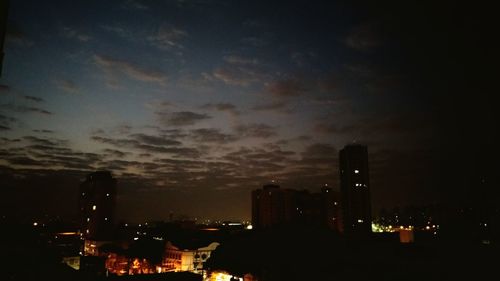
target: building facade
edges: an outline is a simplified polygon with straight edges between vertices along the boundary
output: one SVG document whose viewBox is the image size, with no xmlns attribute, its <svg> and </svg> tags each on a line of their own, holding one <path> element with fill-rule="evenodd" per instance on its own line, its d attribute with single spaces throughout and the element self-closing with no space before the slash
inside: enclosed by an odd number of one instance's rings
<svg viewBox="0 0 500 281">
<path fill-rule="evenodd" d="M 340 152 L 340 175 L 342 215 L 343 225 L 343 230 L 346 235 L 353 236 L 363 236 L 371 234 L 371 206 L 367 147 L 362 145 L 354 144 L 345 146 Z"/>
</svg>

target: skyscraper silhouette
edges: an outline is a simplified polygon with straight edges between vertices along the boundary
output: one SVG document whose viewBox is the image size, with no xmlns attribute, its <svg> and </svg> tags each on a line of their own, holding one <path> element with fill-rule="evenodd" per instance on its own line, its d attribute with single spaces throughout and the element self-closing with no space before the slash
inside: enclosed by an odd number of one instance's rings
<svg viewBox="0 0 500 281">
<path fill-rule="evenodd" d="M 85 239 L 94 240 L 108 240 L 112 234 L 114 217 L 114 213 L 116 197 L 116 179 L 112 177 L 111 173 L 107 171 L 98 171 L 88 175 L 85 180 L 80 186 L 80 192 L 79 196 L 81 223 L 81 232 Z"/>
<path fill-rule="evenodd" d="M 343 230 L 346 235 L 351 236 L 368 236 L 371 232 L 371 210 L 370 191 L 367 147 L 362 145 L 352 144 L 344 147 L 340 152 L 340 173 L 343 220 Z"/>
</svg>

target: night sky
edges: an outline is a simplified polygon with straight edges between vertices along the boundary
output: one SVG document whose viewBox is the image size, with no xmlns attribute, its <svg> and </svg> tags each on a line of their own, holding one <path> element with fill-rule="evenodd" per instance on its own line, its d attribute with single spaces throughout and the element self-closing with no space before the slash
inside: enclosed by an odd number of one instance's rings
<svg viewBox="0 0 500 281">
<path fill-rule="evenodd" d="M 1 213 L 5 215 L 27 218 L 54 215 L 70 218 L 76 214 L 78 184 L 89 172 L 102 169 L 110 170 L 118 180 L 117 220 L 141 221 L 181 216 L 202 219 L 250 219 L 250 192 L 273 180 L 285 188 L 306 189 L 316 192 L 325 184 L 339 190 L 338 152 L 345 144 L 360 143 L 368 146 L 373 211 L 376 215 L 381 207 L 450 202 L 456 199 L 476 180 L 496 172 L 498 149 L 498 104 L 492 101 L 498 93 L 498 47 L 493 43 L 498 35 L 493 9 L 475 1 L 461 4 L 450 1 L 347 1 L 213 1 L 209 0 L 147 1 L 29 1 L 15 0 L 10 2 L 4 50 L 5 54 L 0 85 L 0 157 Z"/>
</svg>

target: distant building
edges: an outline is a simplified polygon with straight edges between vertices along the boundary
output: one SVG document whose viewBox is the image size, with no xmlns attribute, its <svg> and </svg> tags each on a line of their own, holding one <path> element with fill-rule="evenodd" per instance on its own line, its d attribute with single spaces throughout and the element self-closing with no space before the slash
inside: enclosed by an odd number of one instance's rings
<svg viewBox="0 0 500 281">
<path fill-rule="evenodd" d="M 355 144 L 345 146 L 340 152 L 340 180 L 342 201 L 341 201 L 343 217 L 343 230 L 346 235 L 355 236 L 363 236 L 371 233 L 371 206 L 367 147 L 362 145 Z"/>
<path fill-rule="evenodd" d="M 339 219 L 339 199 L 338 193 L 327 187 L 323 188 L 321 193 L 311 193 L 305 190 L 281 189 L 277 184 L 267 184 L 261 189 L 252 191 L 252 226 L 256 228 L 267 228 L 281 225 L 294 224 L 324 226 L 332 229 L 339 230 L 338 217 Z"/>
<path fill-rule="evenodd" d="M 111 173 L 107 171 L 98 171 L 88 175 L 85 180 L 81 183 L 80 188 L 79 200 L 81 224 L 80 229 L 83 236 L 86 240 L 99 241 L 109 240 L 111 238 L 112 234 L 114 218 L 114 213 L 116 197 L 116 179 L 112 177 Z"/>
</svg>

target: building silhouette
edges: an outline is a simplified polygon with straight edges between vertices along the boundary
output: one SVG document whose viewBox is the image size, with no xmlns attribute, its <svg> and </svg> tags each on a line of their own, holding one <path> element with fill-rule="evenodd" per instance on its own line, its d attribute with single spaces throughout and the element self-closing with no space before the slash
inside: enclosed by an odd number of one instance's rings
<svg viewBox="0 0 500 281">
<path fill-rule="evenodd" d="M 346 235 L 353 236 L 362 236 L 371 234 L 371 206 L 367 147 L 359 144 L 352 144 L 344 147 L 340 152 L 340 171 L 341 201 L 343 218 L 343 230 Z"/>
<path fill-rule="evenodd" d="M 252 192 L 252 226 L 258 229 L 292 224 L 306 226 L 317 226 L 326 227 L 331 229 L 338 230 L 340 226 L 339 221 L 339 194 L 326 186 L 318 193 L 312 193 L 307 190 L 282 189 L 280 186 L 273 183 L 264 185 L 262 189 L 257 189 Z"/>
<path fill-rule="evenodd" d="M 116 201 L 116 179 L 112 177 L 111 173 L 107 171 L 98 171 L 88 175 L 85 180 L 81 183 L 79 197 L 80 217 L 81 221 L 80 228 L 83 237 L 87 240 L 101 241 L 110 239 L 113 229 L 115 203 Z"/>
</svg>

